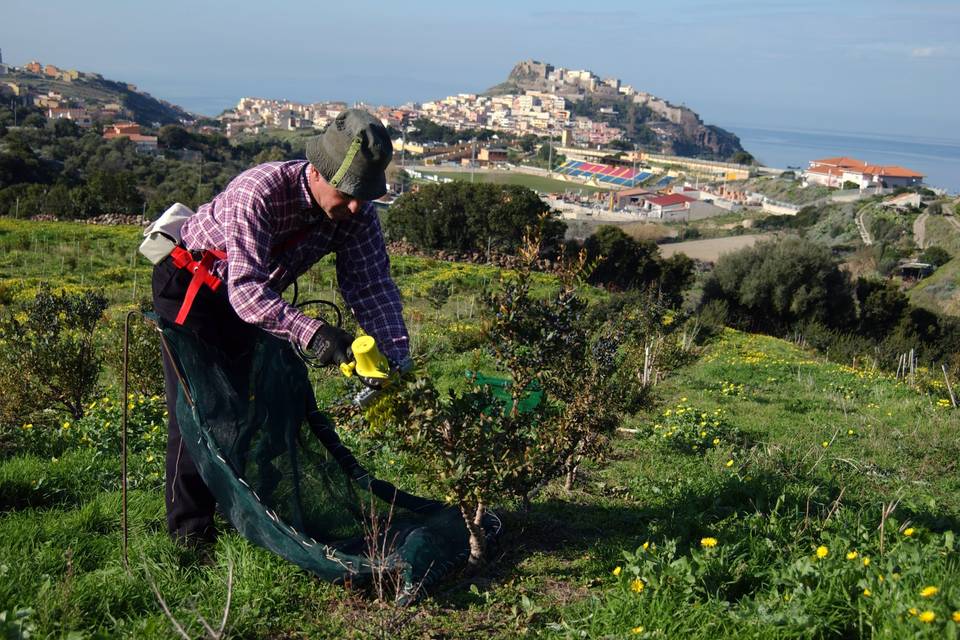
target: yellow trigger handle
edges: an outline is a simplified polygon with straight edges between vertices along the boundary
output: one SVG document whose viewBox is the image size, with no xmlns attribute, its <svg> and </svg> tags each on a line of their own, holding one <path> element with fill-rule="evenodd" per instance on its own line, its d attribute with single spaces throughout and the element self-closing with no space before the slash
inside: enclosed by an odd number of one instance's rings
<svg viewBox="0 0 960 640">
<path fill-rule="evenodd" d="M 340 371 L 346 377 L 350 377 L 355 373 L 363 378 L 385 379 L 389 377 L 389 364 L 386 358 L 379 351 L 373 337 L 365 335 L 356 338 L 351 345 L 354 361 L 340 365 Z"/>
</svg>

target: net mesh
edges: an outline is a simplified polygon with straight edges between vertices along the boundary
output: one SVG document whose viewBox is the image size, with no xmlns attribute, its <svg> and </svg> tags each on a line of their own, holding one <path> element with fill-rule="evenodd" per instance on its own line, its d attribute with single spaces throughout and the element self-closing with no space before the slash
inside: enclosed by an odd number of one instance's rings
<svg viewBox="0 0 960 640">
<path fill-rule="evenodd" d="M 225 353 L 186 330 L 153 315 L 162 335 L 163 348 L 170 354 L 180 378 L 177 407 L 177 416 L 185 445 L 222 511 L 241 535 L 328 581 L 363 586 L 376 577 L 390 576 L 397 581 L 397 601 L 410 603 L 467 559 L 469 554 L 468 533 L 457 508 L 414 496 L 370 475 L 341 441 L 330 419 L 318 409 L 305 366 L 286 342 L 262 331 L 244 353 Z M 499 535 L 499 520 L 491 513 L 483 524 L 489 541 Z"/>
</svg>

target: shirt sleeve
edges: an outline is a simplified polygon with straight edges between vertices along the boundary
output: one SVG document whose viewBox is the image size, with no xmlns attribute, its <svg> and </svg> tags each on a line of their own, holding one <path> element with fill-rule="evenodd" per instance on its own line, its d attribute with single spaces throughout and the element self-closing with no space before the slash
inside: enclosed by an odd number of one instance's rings
<svg viewBox="0 0 960 640">
<path fill-rule="evenodd" d="M 282 298 L 280 294 L 268 286 L 271 248 L 274 232 L 272 219 L 269 215 L 264 197 L 253 189 L 245 189 L 240 187 L 228 201 L 229 213 L 224 218 L 224 230 L 228 260 L 227 279 L 229 301 L 241 319 L 257 326 L 277 336 L 306 348 L 310 340 L 321 324 L 318 320 L 309 318 Z"/>
<path fill-rule="evenodd" d="M 390 267 L 378 216 L 374 207 L 370 205 L 364 211 L 361 218 L 336 253 L 336 266 L 338 282 L 343 298 L 364 331 L 373 336 L 382 352 L 394 362 L 399 362 L 409 356 L 409 336 L 402 317 L 402 305 L 399 290 L 390 275 Z"/>
</svg>

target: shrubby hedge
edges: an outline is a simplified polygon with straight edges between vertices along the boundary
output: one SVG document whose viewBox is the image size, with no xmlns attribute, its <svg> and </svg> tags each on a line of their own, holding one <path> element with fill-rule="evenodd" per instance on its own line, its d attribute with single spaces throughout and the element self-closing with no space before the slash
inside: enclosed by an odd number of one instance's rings
<svg viewBox="0 0 960 640">
<path fill-rule="evenodd" d="M 721 257 L 704 285 L 702 304 L 723 305 L 729 323 L 734 325 L 775 335 L 802 334 L 810 344 L 836 358 L 848 360 L 858 356 L 869 355 L 889 364 L 901 354 L 913 349 L 925 360 L 933 362 L 953 362 L 960 347 L 960 322 L 911 305 L 905 294 L 892 282 L 862 278 L 852 280 L 827 247 L 792 235 L 779 241 L 765 242 Z"/>
<path fill-rule="evenodd" d="M 525 228 L 537 225 L 540 218 L 549 212 L 549 208 L 533 190 L 517 185 L 456 182 L 423 186 L 415 192 L 404 194 L 391 207 L 385 223 L 385 232 L 390 240 L 405 239 L 420 249 L 464 252 L 492 250 L 513 254 L 521 245 Z M 561 246 L 566 225 L 558 219 L 549 218 L 545 223 L 543 231 L 543 247 L 545 255 L 557 255 Z"/>
</svg>

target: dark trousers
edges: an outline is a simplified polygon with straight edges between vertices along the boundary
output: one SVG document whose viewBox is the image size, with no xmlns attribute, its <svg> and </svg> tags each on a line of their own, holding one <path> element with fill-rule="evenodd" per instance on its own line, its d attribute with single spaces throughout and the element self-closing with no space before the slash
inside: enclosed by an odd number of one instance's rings
<svg viewBox="0 0 960 640">
<path fill-rule="evenodd" d="M 202 479 L 182 440 L 176 414 L 176 407 L 179 381 L 172 361 L 164 349 L 163 362 L 168 419 L 168 439 L 166 455 L 166 504 L 168 531 L 177 540 L 189 543 L 211 542 L 217 537 L 213 519 L 216 501 Z M 199 338 L 230 353 L 241 353 L 248 349 L 256 329 L 239 318 L 227 299 L 226 282 L 215 292 L 204 286 L 199 291 L 183 326 L 197 334 Z M 169 257 L 154 267 L 152 282 L 154 310 L 163 318 L 173 323 L 178 313 L 191 278 L 187 270 L 177 269 Z M 238 358 L 234 366 L 245 367 L 244 358 Z"/>
</svg>

